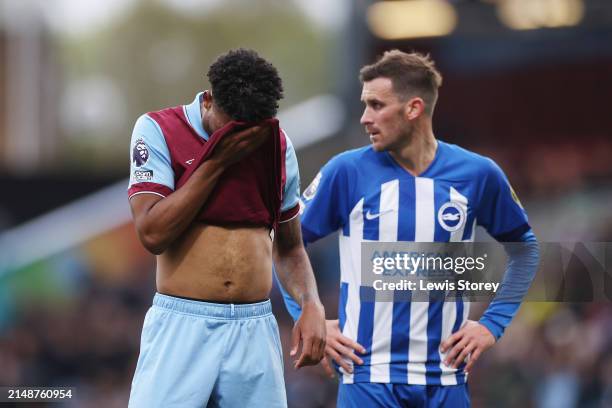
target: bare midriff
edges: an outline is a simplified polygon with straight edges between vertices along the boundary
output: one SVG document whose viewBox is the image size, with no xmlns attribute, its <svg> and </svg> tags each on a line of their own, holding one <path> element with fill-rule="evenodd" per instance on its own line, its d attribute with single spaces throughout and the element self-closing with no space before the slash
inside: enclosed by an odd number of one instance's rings
<svg viewBox="0 0 612 408">
<path fill-rule="evenodd" d="M 272 263 L 271 259 L 272 245 L 269 229 L 264 227 L 226 227 L 195 223 L 163 253 L 157 257 L 157 289 L 160 293 L 216 302 L 254 302 L 268 299 L 272 286 Z"/>
</svg>

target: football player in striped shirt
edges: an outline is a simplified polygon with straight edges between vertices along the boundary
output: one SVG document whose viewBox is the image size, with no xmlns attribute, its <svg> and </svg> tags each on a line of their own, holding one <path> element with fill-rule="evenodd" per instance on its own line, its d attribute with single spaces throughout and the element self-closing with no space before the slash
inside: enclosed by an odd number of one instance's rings
<svg viewBox="0 0 612 408">
<path fill-rule="evenodd" d="M 371 145 L 339 154 L 327 163 L 303 194 L 302 233 L 306 244 L 338 230 L 341 274 L 338 320 L 327 320 L 326 356 L 338 365 L 341 376 L 337 407 L 397 407 L 466 407 L 470 405 L 466 375 L 483 352 L 496 343 L 515 314 L 535 274 L 538 262 L 538 246 L 525 212 L 501 169 L 490 159 L 437 139 L 432 131 L 432 117 L 442 79 L 429 56 L 392 50 L 387 52 L 375 63 L 361 68 L 360 79 L 363 85 L 361 98 L 366 107 L 360 121 L 370 138 Z M 361 242 L 366 241 L 399 241 L 432 242 L 473 241 L 476 225 L 480 225 L 499 242 L 527 242 L 518 249 L 506 244 L 509 260 L 500 290 L 479 321 L 468 320 L 469 303 L 460 298 L 450 301 L 409 302 L 398 298 L 393 302 L 372 302 L 360 301 L 375 289 L 361 284 Z M 290 313 L 297 319 L 299 309 L 292 299 L 284 296 Z M 503 299 L 519 299 L 511 302 Z"/>
</svg>

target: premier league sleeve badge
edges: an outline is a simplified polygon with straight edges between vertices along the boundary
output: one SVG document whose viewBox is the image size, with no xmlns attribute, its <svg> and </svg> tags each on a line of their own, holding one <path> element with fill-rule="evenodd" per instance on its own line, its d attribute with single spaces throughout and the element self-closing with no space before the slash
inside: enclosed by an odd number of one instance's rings
<svg viewBox="0 0 612 408">
<path fill-rule="evenodd" d="M 149 151 L 147 146 L 143 139 L 137 139 L 134 145 L 132 152 L 132 160 L 133 164 L 137 167 L 143 166 L 148 160 L 149 156 Z"/>
</svg>

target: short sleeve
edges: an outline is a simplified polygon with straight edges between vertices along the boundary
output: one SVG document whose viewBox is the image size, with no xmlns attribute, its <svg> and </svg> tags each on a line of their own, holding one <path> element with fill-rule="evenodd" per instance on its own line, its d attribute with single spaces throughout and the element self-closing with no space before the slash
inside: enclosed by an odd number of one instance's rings
<svg viewBox="0 0 612 408">
<path fill-rule="evenodd" d="M 313 242 L 337 230 L 345 225 L 347 220 L 349 198 L 348 171 L 346 165 L 340 156 L 336 156 L 325 165 L 302 194 L 301 207 L 301 221 L 303 237 L 305 242 Z"/>
<path fill-rule="evenodd" d="M 174 174 L 171 165 L 170 154 L 161 130 L 154 120 L 145 114 L 138 118 L 135 124 L 130 145 L 130 155 L 131 163 L 128 193 L 129 198 L 141 193 L 151 193 L 160 195 L 165 197 L 174 191 Z"/>
<path fill-rule="evenodd" d="M 500 242 L 509 242 L 516 241 L 526 232 L 530 229 L 528 221 L 527 215 L 504 173 L 496 163 L 487 158 L 484 171 L 485 175 L 477 217 L 478 224 L 484 227 L 490 235 Z"/>
<path fill-rule="evenodd" d="M 280 222 L 285 222 L 295 217 L 299 212 L 300 185 L 299 168 L 295 150 L 291 141 L 284 130 L 286 143 L 285 166 L 286 180 L 283 192 L 283 200 L 281 206 L 281 217 Z"/>
</svg>

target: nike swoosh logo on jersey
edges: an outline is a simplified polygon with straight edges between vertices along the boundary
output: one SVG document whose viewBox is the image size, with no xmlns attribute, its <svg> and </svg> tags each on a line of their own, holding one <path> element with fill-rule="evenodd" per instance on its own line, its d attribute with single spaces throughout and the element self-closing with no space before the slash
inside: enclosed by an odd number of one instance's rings
<svg viewBox="0 0 612 408">
<path fill-rule="evenodd" d="M 191 165 L 195 159 L 191 159 L 184 162 L 187 163 L 185 164 Z"/>
<path fill-rule="evenodd" d="M 393 209 L 388 209 L 390 210 L 386 210 L 379 213 L 372 213 L 368 210 L 365 215 L 367 220 L 373 220 L 380 217 L 381 215 L 394 211 Z"/>
</svg>

